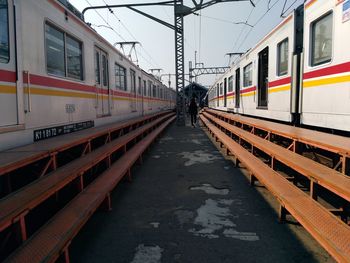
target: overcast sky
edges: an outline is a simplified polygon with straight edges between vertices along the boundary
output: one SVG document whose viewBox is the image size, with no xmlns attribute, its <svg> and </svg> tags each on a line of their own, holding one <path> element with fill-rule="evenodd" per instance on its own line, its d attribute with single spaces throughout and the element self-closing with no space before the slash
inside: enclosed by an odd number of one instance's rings
<svg viewBox="0 0 350 263">
<path fill-rule="evenodd" d="M 259 40 L 281 22 L 281 14 L 284 8 L 287 15 L 304 1 L 302 0 L 252 0 L 256 5 L 255 9 L 249 1 L 221 3 L 214 5 L 202 10 L 195 15 L 189 15 L 184 19 L 185 35 L 185 72 L 188 73 L 188 61 L 194 61 L 195 51 L 197 51 L 197 62 L 204 63 L 204 67 L 221 66 L 229 65 L 229 59 L 225 54 L 229 52 L 244 52 L 255 45 Z M 112 43 L 124 41 L 137 41 L 142 44 L 136 48 L 140 67 L 147 71 L 152 68 L 162 68 L 162 74 L 175 74 L 174 32 L 170 29 L 130 10 L 125 8 L 114 9 L 114 15 L 107 10 L 89 10 L 85 15 L 86 22 L 90 22 L 95 29 L 105 38 Z M 157 2 L 153 0 L 69 0 L 73 5 L 81 11 L 86 7 L 93 5 L 132 3 Z M 139 9 L 174 25 L 173 7 L 156 6 Z M 212 75 L 199 77 L 198 82 L 203 85 L 210 87 L 218 76 Z M 193 8 L 192 1 L 185 0 L 184 4 Z M 163 83 L 168 84 L 168 77 L 162 77 Z M 174 78 L 171 78 L 171 87 L 175 86 Z M 250 25 L 237 24 L 236 23 L 246 22 Z M 129 53 L 128 47 L 125 53 Z M 111 26 L 114 30 L 107 28 Z M 132 54 L 134 60 L 136 55 Z"/>
</svg>

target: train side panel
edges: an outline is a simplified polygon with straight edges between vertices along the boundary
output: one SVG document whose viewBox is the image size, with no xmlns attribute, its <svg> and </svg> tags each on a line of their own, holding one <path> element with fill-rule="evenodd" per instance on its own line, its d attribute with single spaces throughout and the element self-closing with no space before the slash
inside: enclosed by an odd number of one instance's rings
<svg viewBox="0 0 350 263">
<path fill-rule="evenodd" d="M 175 104 L 173 91 L 167 88 L 153 76 L 143 71 L 118 51 L 84 22 L 59 2 L 54 0 L 39 1 L 29 0 L 22 0 L 16 1 L 16 29 L 13 21 L 14 15 L 13 0 L 7 0 L 8 6 L 5 11 L 1 10 L 3 19 L 5 14 L 9 16 L 6 20 L 1 20 L 0 26 L 8 28 L 8 40 L 1 43 L 0 80 L 0 150 L 6 149 L 33 142 L 34 138 L 34 130 L 87 121 L 94 121 L 95 126 L 143 115 L 167 109 L 173 108 Z M 1 39 L 6 39 L 6 35 L 1 35 Z M 16 72 L 16 58 L 17 53 L 17 75 Z"/>
<path fill-rule="evenodd" d="M 274 29 L 253 49 L 243 56 L 236 68 L 240 70 L 240 79 L 241 89 L 239 94 L 240 98 L 237 98 L 238 94 L 235 94 L 235 99 L 240 99 L 239 107 L 236 112 L 243 114 L 291 122 L 290 108 L 291 92 L 291 77 L 292 59 L 294 39 L 294 17 L 292 13 Z"/>
<path fill-rule="evenodd" d="M 302 98 L 302 111 L 301 120 L 302 124 L 342 130 L 346 131 L 350 131 L 350 51 L 349 44 L 350 22 L 350 1 L 337 1 L 309 1 L 305 3 L 304 50 L 304 68 Z"/>
<path fill-rule="evenodd" d="M 18 113 L 17 83 L 16 68 L 16 59 L 15 55 L 16 51 L 13 47 L 15 46 L 15 34 L 14 17 L 13 0 L 4 1 L 4 6 L 0 10 L 1 23 L 0 34 L 0 112 L 7 112 L 7 114 L 0 114 L 0 131 L 3 130 L 13 128 L 19 124 Z"/>
</svg>

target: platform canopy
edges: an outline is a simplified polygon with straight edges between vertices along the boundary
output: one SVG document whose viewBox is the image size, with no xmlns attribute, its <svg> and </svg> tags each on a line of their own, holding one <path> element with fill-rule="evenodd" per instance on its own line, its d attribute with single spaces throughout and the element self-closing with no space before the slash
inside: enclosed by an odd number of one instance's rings
<svg viewBox="0 0 350 263">
<path fill-rule="evenodd" d="M 199 103 L 201 107 L 202 106 L 208 105 L 208 100 L 207 95 L 208 89 L 205 87 L 197 83 L 193 82 L 185 87 L 184 90 L 185 97 L 187 101 L 190 101 L 192 97 L 195 97 L 198 104 Z"/>
</svg>

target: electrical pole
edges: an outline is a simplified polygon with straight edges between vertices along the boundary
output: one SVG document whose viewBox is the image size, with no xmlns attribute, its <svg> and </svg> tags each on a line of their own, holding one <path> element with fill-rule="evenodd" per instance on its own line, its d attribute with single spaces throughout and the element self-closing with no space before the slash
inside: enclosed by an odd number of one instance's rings
<svg viewBox="0 0 350 263">
<path fill-rule="evenodd" d="M 185 114 L 184 88 L 185 76 L 184 67 L 184 17 L 197 11 L 218 3 L 233 2 L 238 2 L 249 1 L 251 5 L 255 6 L 252 0 L 209 0 L 205 2 L 202 0 L 198 3 L 194 0 L 191 1 L 195 6 L 191 8 L 183 4 L 183 0 L 175 0 L 171 1 L 168 1 L 149 3 L 121 4 L 117 5 L 111 5 L 93 6 L 85 8 L 82 12 L 83 16 L 87 10 L 98 9 L 107 9 L 112 10 L 112 8 L 127 8 L 131 10 L 155 21 L 175 31 L 175 52 L 176 94 L 177 116 L 177 125 L 185 125 Z M 146 13 L 135 8 L 143 6 L 174 6 L 174 26 L 164 21 Z"/>
</svg>

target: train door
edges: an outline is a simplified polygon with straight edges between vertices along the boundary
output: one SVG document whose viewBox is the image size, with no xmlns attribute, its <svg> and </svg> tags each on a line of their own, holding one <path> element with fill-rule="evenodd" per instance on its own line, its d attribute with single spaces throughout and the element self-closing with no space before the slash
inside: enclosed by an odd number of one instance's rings
<svg viewBox="0 0 350 263">
<path fill-rule="evenodd" d="M 141 77 L 138 77 L 138 90 L 137 94 L 138 92 L 137 108 L 137 109 L 141 109 L 142 111 L 141 107 L 142 108 L 141 104 L 142 102 L 142 81 Z"/>
<path fill-rule="evenodd" d="M 268 78 L 269 48 L 267 47 L 259 53 L 258 70 L 258 107 L 267 108 L 268 104 Z"/>
<path fill-rule="evenodd" d="M 218 83 L 216 88 L 217 90 L 217 107 L 219 107 L 219 83 Z"/>
<path fill-rule="evenodd" d="M 17 89 L 16 84 L 16 56 L 14 31 L 15 33 L 14 24 L 14 13 L 12 1 L 4 0 L 0 0 L 0 128 L 6 126 L 17 125 L 18 123 Z"/>
<path fill-rule="evenodd" d="M 238 68 L 235 73 L 236 74 L 235 79 L 235 107 L 238 108 L 240 107 L 240 68 Z"/>
<path fill-rule="evenodd" d="M 110 114 L 110 92 L 109 88 L 108 59 L 107 53 L 96 47 L 95 48 L 95 81 L 96 85 L 97 107 L 97 116 L 105 116 Z"/>
<path fill-rule="evenodd" d="M 136 75 L 135 71 L 130 69 L 131 85 L 131 107 L 132 111 L 136 111 L 136 95 L 137 97 L 136 92 Z"/>
<path fill-rule="evenodd" d="M 224 107 L 228 106 L 227 105 L 227 78 L 224 78 Z"/>
</svg>

